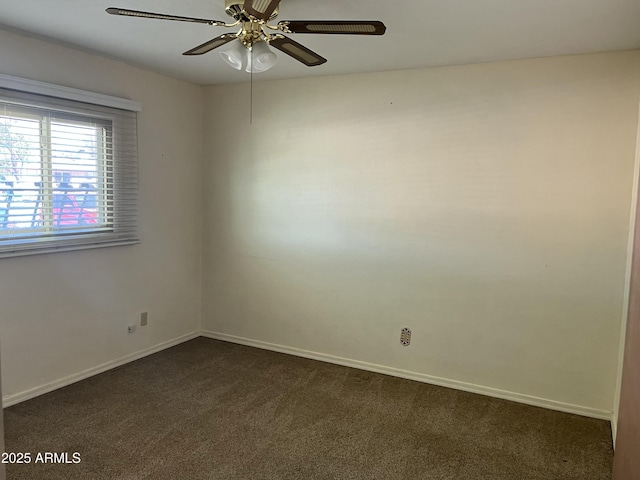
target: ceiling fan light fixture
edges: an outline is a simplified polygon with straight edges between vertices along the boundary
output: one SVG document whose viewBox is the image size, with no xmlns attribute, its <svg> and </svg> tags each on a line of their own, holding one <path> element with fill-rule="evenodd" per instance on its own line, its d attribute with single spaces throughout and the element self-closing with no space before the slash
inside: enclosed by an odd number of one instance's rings
<svg viewBox="0 0 640 480">
<path fill-rule="evenodd" d="M 233 68 L 237 70 L 241 70 L 247 66 L 248 60 L 248 51 L 244 45 L 237 41 L 233 41 L 227 49 L 220 51 L 220 54 L 224 61 Z"/>
<path fill-rule="evenodd" d="M 231 23 L 215 20 L 140 11 L 114 7 L 107 8 L 106 12 L 112 15 L 135 17 L 208 24 L 213 26 L 234 27 L 241 25 L 241 29 L 234 34 L 223 34 L 183 53 L 188 56 L 199 56 L 228 44 L 224 50 L 219 50 L 222 58 L 230 66 L 239 71 L 254 72 L 258 73 L 267 71 L 275 65 L 278 56 L 270 49 L 270 46 L 309 67 L 320 66 L 328 61 L 323 57 L 287 36 L 270 32 L 275 30 L 288 34 L 334 34 L 357 35 L 383 35 L 386 31 L 386 26 L 380 21 L 334 20 L 330 21 L 294 20 L 281 21 L 274 25 L 267 23 L 277 17 L 281 0 L 224 0 L 226 12 L 237 21 Z"/>
<path fill-rule="evenodd" d="M 277 63 L 277 56 L 269 47 L 266 42 L 262 41 L 253 44 L 250 52 L 248 52 L 248 60 L 246 68 L 246 71 L 250 73 L 253 69 L 253 73 L 258 73 L 265 72 L 272 68 Z"/>
</svg>

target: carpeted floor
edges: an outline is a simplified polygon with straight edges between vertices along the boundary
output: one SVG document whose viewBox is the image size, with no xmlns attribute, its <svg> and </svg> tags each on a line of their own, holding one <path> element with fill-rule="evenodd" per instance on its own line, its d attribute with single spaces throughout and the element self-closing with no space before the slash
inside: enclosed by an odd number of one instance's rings
<svg viewBox="0 0 640 480">
<path fill-rule="evenodd" d="M 32 464 L 8 465 L 8 480 L 99 479 L 113 480 L 282 479 L 577 480 L 602 480 L 611 478 L 612 455 L 609 423 L 329 364 L 203 338 L 197 339 L 5 410 L 6 452 L 31 452 Z M 36 452 L 79 452 L 82 462 L 75 464 L 33 463 Z"/>
</svg>

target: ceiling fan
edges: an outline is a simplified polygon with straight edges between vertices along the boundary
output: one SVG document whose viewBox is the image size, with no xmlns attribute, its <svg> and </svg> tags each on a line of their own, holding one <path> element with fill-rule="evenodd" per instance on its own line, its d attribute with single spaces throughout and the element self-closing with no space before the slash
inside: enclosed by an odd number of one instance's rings
<svg viewBox="0 0 640 480">
<path fill-rule="evenodd" d="M 276 24 L 272 23 L 278 15 L 280 0 L 225 0 L 225 10 L 235 21 L 231 23 L 215 20 L 179 16 L 139 11 L 113 7 L 106 9 L 107 13 L 115 15 L 199 23 L 216 26 L 229 27 L 242 26 L 237 33 L 223 34 L 183 53 L 183 55 L 201 55 L 228 44 L 228 48 L 220 52 L 223 59 L 235 69 L 255 73 L 267 71 L 274 65 L 277 57 L 268 47 L 272 46 L 309 67 L 324 64 L 327 60 L 301 44 L 283 35 L 279 32 L 287 33 L 369 35 L 383 35 L 387 29 L 381 21 L 280 21 Z"/>
</svg>

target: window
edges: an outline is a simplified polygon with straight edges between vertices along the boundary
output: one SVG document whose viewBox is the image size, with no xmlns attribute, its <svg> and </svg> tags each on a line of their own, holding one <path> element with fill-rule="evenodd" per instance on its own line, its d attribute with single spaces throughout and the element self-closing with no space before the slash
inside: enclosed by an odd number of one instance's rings
<svg viewBox="0 0 640 480">
<path fill-rule="evenodd" d="M 137 242 L 137 154 L 136 112 L 97 104 L 4 88 L 0 77 L 0 256 L 8 256 L 125 244 Z M 83 93 L 90 99 L 109 100 L 115 98 L 52 86 L 56 93 Z"/>
</svg>

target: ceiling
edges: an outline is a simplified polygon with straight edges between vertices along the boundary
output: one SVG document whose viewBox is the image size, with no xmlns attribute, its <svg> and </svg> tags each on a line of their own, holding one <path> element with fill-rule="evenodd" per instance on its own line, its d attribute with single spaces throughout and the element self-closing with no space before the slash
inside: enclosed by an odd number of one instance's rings
<svg viewBox="0 0 640 480">
<path fill-rule="evenodd" d="M 640 48 L 640 0 L 366 0 L 358 1 L 332 0 L 282 0 L 278 20 L 381 20 L 388 26 L 385 36 L 347 36 L 298 34 L 291 37 L 328 59 L 328 63 L 310 69 L 278 51 L 278 65 L 253 80 L 289 78 L 415 68 Z M 8 28 L 119 59 L 131 64 L 203 85 L 247 81 L 249 74 L 233 70 L 224 63 L 216 51 L 197 57 L 185 57 L 181 53 L 212 38 L 235 30 L 200 24 L 113 16 L 105 13 L 106 7 L 117 7 L 177 15 L 232 21 L 224 12 L 224 0 L 5 0 L 0 11 L 0 23 Z"/>
</svg>

